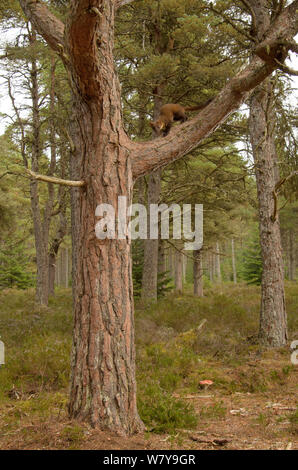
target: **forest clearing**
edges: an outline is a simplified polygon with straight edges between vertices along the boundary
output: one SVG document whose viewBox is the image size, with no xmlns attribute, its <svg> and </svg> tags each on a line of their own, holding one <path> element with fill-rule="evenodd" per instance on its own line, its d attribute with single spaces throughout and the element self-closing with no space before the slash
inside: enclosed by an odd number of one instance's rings
<svg viewBox="0 0 298 470">
<path fill-rule="evenodd" d="M 297 450 L 298 280 L 298 166 L 297 137 L 298 43 L 298 0 L 12 0 L 0 3 L 0 450 L 181 450 Z"/>
<path fill-rule="evenodd" d="M 267 352 L 259 349 L 254 338 L 258 324 L 259 288 L 253 287 L 227 285 L 221 295 L 211 288 L 201 300 L 188 293 L 178 297 L 170 295 L 152 309 L 136 308 L 137 380 L 141 417 L 147 425 L 147 432 L 139 436 L 127 438 L 95 430 L 74 420 L 70 421 L 67 415 L 69 368 L 72 323 L 71 312 L 71 292 L 64 289 L 59 290 L 47 309 L 36 308 L 33 292 L 4 291 L 0 295 L 1 304 L 0 325 L 1 331 L 5 331 L 6 344 L 10 352 L 6 368 L 0 370 L 0 424 L 1 432 L 0 449 L 273 449 L 298 449 L 297 384 L 297 370 L 291 362 L 289 347 Z M 290 339 L 297 337 L 298 325 L 298 284 L 287 284 Z M 208 379 L 214 383 L 207 389 L 200 389 L 199 382 Z M 197 335 L 194 331 L 204 318 L 209 319 Z"/>
</svg>

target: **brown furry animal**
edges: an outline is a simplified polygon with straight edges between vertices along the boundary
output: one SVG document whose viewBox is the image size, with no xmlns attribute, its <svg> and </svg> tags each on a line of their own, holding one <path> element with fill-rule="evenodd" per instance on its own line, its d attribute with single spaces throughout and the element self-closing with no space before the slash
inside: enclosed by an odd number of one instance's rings
<svg viewBox="0 0 298 470">
<path fill-rule="evenodd" d="M 186 114 L 187 111 L 193 111 L 200 110 L 207 106 L 212 100 L 210 99 L 205 103 L 200 105 L 188 107 L 184 107 L 179 104 L 166 104 L 161 107 L 160 112 L 159 118 L 155 121 L 149 123 L 157 135 L 161 135 L 165 136 L 168 135 L 174 121 L 178 121 L 185 122 L 188 118 Z"/>
</svg>

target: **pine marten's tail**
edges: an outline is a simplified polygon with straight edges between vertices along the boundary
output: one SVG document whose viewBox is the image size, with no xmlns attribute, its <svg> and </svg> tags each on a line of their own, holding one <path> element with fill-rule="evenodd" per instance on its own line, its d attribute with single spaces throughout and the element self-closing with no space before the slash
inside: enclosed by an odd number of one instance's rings
<svg viewBox="0 0 298 470">
<path fill-rule="evenodd" d="M 195 111 L 200 110 L 204 108 L 209 104 L 210 104 L 213 99 L 209 99 L 208 101 L 203 104 L 198 105 L 194 106 L 186 107 L 184 108 L 186 112 L 187 111 Z"/>
</svg>

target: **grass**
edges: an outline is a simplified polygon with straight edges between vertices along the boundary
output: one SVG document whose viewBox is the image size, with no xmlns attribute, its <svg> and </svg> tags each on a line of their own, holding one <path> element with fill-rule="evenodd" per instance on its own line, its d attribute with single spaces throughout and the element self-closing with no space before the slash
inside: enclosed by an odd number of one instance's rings
<svg viewBox="0 0 298 470">
<path fill-rule="evenodd" d="M 290 426 L 290 430 L 292 434 L 297 435 L 298 435 L 298 407 L 297 410 L 289 416 Z"/>
<path fill-rule="evenodd" d="M 222 287 L 222 293 L 215 287 L 209 287 L 204 298 L 195 298 L 188 291 L 183 295 L 177 296 L 170 294 L 156 304 L 149 306 L 136 305 L 136 326 L 138 405 L 141 416 L 150 431 L 174 434 L 176 429 L 193 429 L 200 420 L 224 419 L 227 410 L 219 398 L 211 405 L 202 407 L 198 413 L 182 396 L 192 393 L 200 393 L 199 380 L 209 379 L 214 382 L 212 387 L 218 394 L 249 393 L 267 393 L 273 390 L 282 391 L 292 379 L 295 367 L 289 362 L 290 351 L 286 348 L 272 352 L 262 351 L 255 342 L 258 326 L 260 291 L 258 287 L 227 284 Z M 34 291 L 7 290 L 0 292 L 0 334 L 6 348 L 6 364 L 0 371 L 0 427 L 7 437 L 20 430 L 23 440 L 35 439 L 31 423 L 39 422 L 67 420 L 66 410 L 70 369 L 70 356 L 72 336 L 71 290 L 59 289 L 47 308 L 39 308 L 34 301 Z M 298 323 L 298 285 L 290 282 L 286 287 L 289 322 L 290 339 L 297 339 Z M 78 448 L 84 436 L 81 426 L 70 424 L 60 430 L 65 448 Z M 297 413 L 291 417 L 291 430 L 297 430 Z M 208 320 L 198 333 L 196 329 L 203 319 Z M 272 358 L 276 359 L 272 367 Z"/>
</svg>

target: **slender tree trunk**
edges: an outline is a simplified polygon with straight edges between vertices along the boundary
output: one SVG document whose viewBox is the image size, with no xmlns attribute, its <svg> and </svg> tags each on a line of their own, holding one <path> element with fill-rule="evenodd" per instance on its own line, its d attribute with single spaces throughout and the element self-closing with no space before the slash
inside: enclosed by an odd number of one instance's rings
<svg viewBox="0 0 298 470">
<path fill-rule="evenodd" d="M 157 204 L 160 196 L 161 178 L 161 174 L 160 170 L 158 170 L 149 175 L 148 186 L 148 238 L 144 242 L 144 260 L 142 282 L 142 299 L 148 299 L 157 300 L 157 284 L 158 262 L 158 253 L 159 239 L 150 239 L 150 233 L 149 216 L 150 204 Z"/>
<path fill-rule="evenodd" d="M 211 254 L 212 258 L 212 276 L 214 281 L 218 280 L 217 277 L 217 260 L 216 247 L 213 247 L 213 250 Z"/>
<path fill-rule="evenodd" d="M 31 180 L 30 185 L 31 208 L 33 219 L 34 234 L 35 242 L 37 271 L 36 286 L 36 299 L 38 303 L 47 306 L 49 293 L 49 272 L 48 268 L 49 264 L 48 251 L 49 215 L 50 202 L 48 199 L 43 222 L 42 219 L 39 202 L 38 182 Z M 39 162 L 41 155 L 40 122 L 39 97 L 38 78 L 38 71 L 37 60 L 33 57 L 31 60 L 31 69 L 30 73 L 31 81 L 32 121 L 32 170 L 38 173 L 39 169 Z M 29 34 L 30 45 L 34 46 L 36 39 L 36 35 L 34 31 Z M 50 191 L 53 192 L 51 187 Z M 52 199 L 52 194 L 50 196 Z"/>
<path fill-rule="evenodd" d="M 182 293 L 183 289 L 183 255 L 180 251 L 176 250 L 175 253 L 175 291 L 178 293 Z"/>
<path fill-rule="evenodd" d="M 275 125 L 276 121 L 275 117 L 273 87 L 271 79 L 267 78 L 262 84 L 255 88 L 250 98 L 250 111 L 249 128 L 254 159 L 259 208 L 260 241 L 262 256 L 262 266 L 261 305 L 259 335 L 260 343 L 266 347 L 280 347 L 285 345 L 287 341 L 287 318 L 285 306 L 284 279 L 284 271 L 279 220 L 278 213 L 275 214 L 273 193 L 278 177 L 278 162 L 274 138 Z M 267 0 L 251 0 L 251 6 L 254 12 L 254 34 L 260 42 L 271 23 L 270 10 Z"/>
<path fill-rule="evenodd" d="M 194 295 L 200 297 L 204 296 L 203 295 L 203 273 L 202 254 L 202 250 L 195 250 L 193 253 L 194 260 L 193 265 L 193 275 L 194 291 Z"/>
<path fill-rule="evenodd" d="M 276 182 L 277 157 L 274 140 L 274 115 L 272 89 L 272 83 L 268 80 L 257 88 L 252 95 L 250 102 L 250 131 L 255 167 L 259 207 L 260 241 L 261 245 L 263 270 L 262 277 L 262 292 L 259 336 L 261 344 L 267 347 L 280 347 L 285 345 L 287 341 L 287 318 L 285 306 L 284 281 L 284 271 L 278 213 L 274 220 L 274 202 L 273 193 Z"/>
<path fill-rule="evenodd" d="M 59 274 L 59 281 L 58 279 L 57 268 L 58 254 L 59 248 L 67 232 L 67 220 L 65 212 L 66 211 L 65 200 L 65 188 L 62 186 L 60 186 L 58 192 L 59 190 L 59 203 L 61 206 L 59 214 L 59 222 L 58 227 L 56 233 L 54 237 L 50 243 L 49 256 L 49 294 L 54 295 L 55 280 L 59 286 L 60 284 L 60 271 Z"/>
<path fill-rule="evenodd" d="M 237 274 L 236 265 L 235 252 L 234 239 L 233 237 L 231 241 L 232 255 L 232 264 L 233 276 L 233 280 L 234 284 L 237 284 Z"/>
<path fill-rule="evenodd" d="M 59 219 L 58 227 L 54 238 L 51 240 L 49 250 L 49 295 L 54 295 L 55 287 L 56 268 L 57 256 L 59 248 L 67 231 L 66 206 L 65 198 L 66 196 L 66 190 L 64 186 L 59 186 L 58 191 L 58 203 L 60 208 L 58 213 Z M 54 54 L 51 55 L 51 77 L 50 100 L 51 123 L 50 132 L 50 139 L 51 159 L 50 174 L 53 174 L 56 166 L 56 150 L 57 146 L 56 139 L 55 105 L 55 80 L 56 60 Z M 63 180 L 65 177 L 65 161 L 62 154 L 60 159 L 61 177 Z M 54 193 L 53 188 L 50 187 L 51 194 L 53 199 Z M 52 203 L 51 205 L 48 210 L 52 209 Z"/>
<path fill-rule="evenodd" d="M 216 244 L 215 264 L 216 274 L 217 281 L 218 280 L 220 283 L 222 279 L 221 273 L 221 269 L 220 252 L 220 246 L 218 242 Z"/>
<path fill-rule="evenodd" d="M 183 283 L 186 283 L 186 279 L 187 265 L 188 258 L 187 257 L 183 255 L 183 259 L 182 257 L 183 263 Z"/>
<path fill-rule="evenodd" d="M 209 277 L 211 282 L 213 282 L 213 253 L 210 251 L 208 251 L 208 261 Z"/>
<path fill-rule="evenodd" d="M 175 278 L 175 264 L 174 257 L 175 255 L 174 250 L 172 246 L 170 246 L 168 252 L 168 259 L 169 269 L 170 275 L 173 281 Z"/>
<path fill-rule="evenodd" d="M 158 169 L 149 175 L 148 184 L 148 189 L 147 193 L 148 197 L 148 238 L 144 242 L 144 260 L 142 282 L 142 299 L 144 300 L 148 299 L 157 300 L 157 285 L 158 263 L 158 252 L 159 240 L 150 239 L 149 222 L 149 217 L 150 205 L 159 203 L 161 188 L 161 170 Z M 160 90 L 158 86 L 154 100 L 154 119 L 157 119 L 162 105 L 162 101 L 160 97 Z"/>
</svg>

